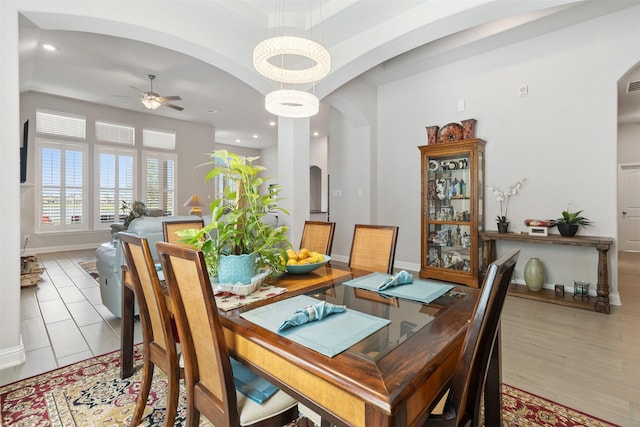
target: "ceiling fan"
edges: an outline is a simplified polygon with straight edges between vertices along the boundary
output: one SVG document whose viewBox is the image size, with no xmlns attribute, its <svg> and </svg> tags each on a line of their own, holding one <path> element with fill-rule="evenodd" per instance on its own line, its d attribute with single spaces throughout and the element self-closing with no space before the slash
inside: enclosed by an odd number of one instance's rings
<svg viewBox="0 0 640 427">
<path fill-rule="evenodd" d="M 150 90 L 145 92 L 135 87 L 131 87 L 137 90 L 142 93 L 142 97 L 139 98 L 142 103 L 146 108 L 154 110 L 158 108 L 163 105 L 170 108 L 174 109 L 181 112 L 184 108 L 170 103 L 167 101 L 177 101 L 183 99 L 179 96 L 161 96 L 153 91 L 153 81 L 157 76 L 150 74 L 148 76 L 150 80 Z"/>
</svg>

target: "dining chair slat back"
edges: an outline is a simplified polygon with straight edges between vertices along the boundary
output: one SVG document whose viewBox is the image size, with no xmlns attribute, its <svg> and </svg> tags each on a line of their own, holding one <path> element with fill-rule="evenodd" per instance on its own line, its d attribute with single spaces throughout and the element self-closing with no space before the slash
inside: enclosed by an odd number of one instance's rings
<svg viewBox="0 0 640 427">
<path fill-rule="evenodd" d="M 297 417 L 297 402 L 279 391 L 261 405 L 236 392 L 231 364 L 223 330 L 206 266 L 202 252 L 164 242 L 157 242 L 156 247 L 164 273 L 178 331 L 181 341 L 185 367 L 186 403 L 186 427 L 195 427 L 199 425 L 200 416 L 204 415 L 214 426 L 231 426 L 250 425 L 259 420 L 261 425 L 278 426 L 286 425 Z"/>
<path fill-rule="evenodd" d="M 305 248 L 311 251 L 320 252 L 318 253 L 329 255 L 331 254 L 335 228 L 335 222 L 313 221 L 305 221 L 300 245 L 300 249 Z"/>
<path fill-rule="evenodd" d="M 392 274 L 393 270 L 398 233 L 399 226 L 370 225 L 356 224 L 354 227 L 354 231 L 349 260 L 349 267 L 351 268 L 374 272 L 379 272 Z"/>
<path fill-rule="evenodd" d="M 480 416 L 483 394 L 491 359 L 500 349 L 494 348 L 499 332 L 500 319 L 503 307 L 512 278 L 520 251 L 515 249 L 508 252 L 489 265 L 484 279 L 480 296 L 472 315 L 450 386 L 442 414 L 431 414 L 427 420 L 425 427 L 445 426 L 470 426 L 474 427 L 482 425 Z"/>
<path fill-rule="evenodd" d="M 140 392 L 137 398 L 131 425 L 138 425 L 142 418 L 150 390 L 153 377 L 154 366 L 158 366 L 167 376 L 168 384 L 167 409 L 164 422 L 164 426 L 173 426 L 176 418 L 179 392 L 179 379 L 183 373 L 180 368 L 175 339 L 171 325 L 171 318 L 166 303 L 147 239 L 130 233 L 120 232 L 119 237 L 126 263 L 123 267 L 123 274 L 133 289 L 138 304 L 143 338 L 143 366 Z"/>
<path fill-rule="evenodd" d="M 178 235 L 178 232 L 187 229 L 202 229 L 204 226 L 204 220 L 200 219 L 195 219 L 193 220 L 165 221 L 163 223 L 163 237 L 165 242 L 173 243 L 179 246 L 187 247 L 193 249 L 193 245 L 184 242 L 184 238 Z"/>
</svg>

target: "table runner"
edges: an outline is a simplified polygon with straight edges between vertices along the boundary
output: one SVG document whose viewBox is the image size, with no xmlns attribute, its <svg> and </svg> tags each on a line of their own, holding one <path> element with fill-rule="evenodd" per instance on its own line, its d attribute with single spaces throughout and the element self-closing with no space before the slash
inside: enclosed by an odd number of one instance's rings
<svg viewBox="0 0 640 427">
<path fill-rule="evenodd" d="M 376 272 L 345 282 L 342 284 L 375 292 L 385 296 L 402 298 L 420 302 L 427 304 L 438 298 L 453 288 L 454 286 L 444 282 L 429 280 L 414 280 L 412 284 L 399 285 L 382 291 L 378 290 L 379 286 L 392 275 Z"/>
<path fill-rule="evenodd" d="M 389 320 L 381 318 L 349 309 L 344 312 L 333 314 L 319 321 L 315 321 L 278 332 L 278 327 L 291 315 L 297 310 L 320 302 L 320 300 L 304 295 L 300 295 L 254 309 L 240 315 L 247 320 L 329 357 L 333 357 L 390 323 Z"/>
<path fill-rule="evenodd" d="M 228 292 L 216 292 L 215 288 L 216 284 L 212 283 L 217 308 L 223 311 L 229 311 L 252 303 L 264 299 L 276 296 L 286 292 L 287 288 L 277 287 L 270 285 L 264 284 L 259 287 L 252 293 L 246 296 L 235 295 L 235 294 Z M 160 281 L 164 281 L 163 271 L 159 269 L 158 276 Z"/>
<path fill-rule="evenodd" d="M 218 292 L 214 294 L 216 302 L 217 308 L 223 311 L 227 311 L 247 305 L 260 300 L 273 297 L 285 293 L 288 289 L 269 285 L 262 285 L 252 293 L 246 296 L 237 295 L 227 292 Z"/>
</svg>

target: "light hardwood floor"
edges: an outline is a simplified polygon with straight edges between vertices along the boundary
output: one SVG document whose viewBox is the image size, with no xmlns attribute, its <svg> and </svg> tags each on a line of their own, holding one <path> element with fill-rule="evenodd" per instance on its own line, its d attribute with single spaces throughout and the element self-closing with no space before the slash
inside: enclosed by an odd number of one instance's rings
<svg viewBox="0 0 640 427">
<path fill-rule="evenodd" d="M 613 308 L 609 315 L 512 297 L 508 297 L 503 316 L 502 326 L 503 382 L 625 427 L 640 427 L 640 279 L 640 253 L 619 253 L 619 286 L 623 306 Z M 22 289 L 21 316 L 21 329 L 27 356 L 26 364 L 0 371 L 0 384 L 5 384 L 119 348 L 119 321 L 101 303 L 98 285 L 77 263 L 94 259 L 94 250 L 44 254 L 38 257 L 47 269 L 39 286 Z M 136 324 L 136 342 L 141 341 L 140 329 Z"/>
</svg>

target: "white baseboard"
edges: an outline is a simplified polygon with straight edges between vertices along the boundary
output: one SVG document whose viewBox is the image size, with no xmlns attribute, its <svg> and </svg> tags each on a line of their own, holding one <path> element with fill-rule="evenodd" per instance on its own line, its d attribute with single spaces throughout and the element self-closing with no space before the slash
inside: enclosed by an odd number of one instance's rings
<svg viewBox="0 0 640 427">
<path fill-rule="evenodd" d="M 101 243 L 81 243 L 83 244 L 66 245 L 54 246 L 50 246 L 39 248 L 34 248 L 30 247 L 26 249 L 24 255 L 36 254 L 58 252 L 79 250 L 92 249 L 96 249 Z"/>
<path fill-rule="evenodd" d="M 22 338 L 20 336 L 20 344 L 17 346 L 4 349 L 0 349 L 0 370 L 8 368 L 19 365 L 24 363 L 26 359 L 25 349 L 22 342 Z"/>
</svg>

